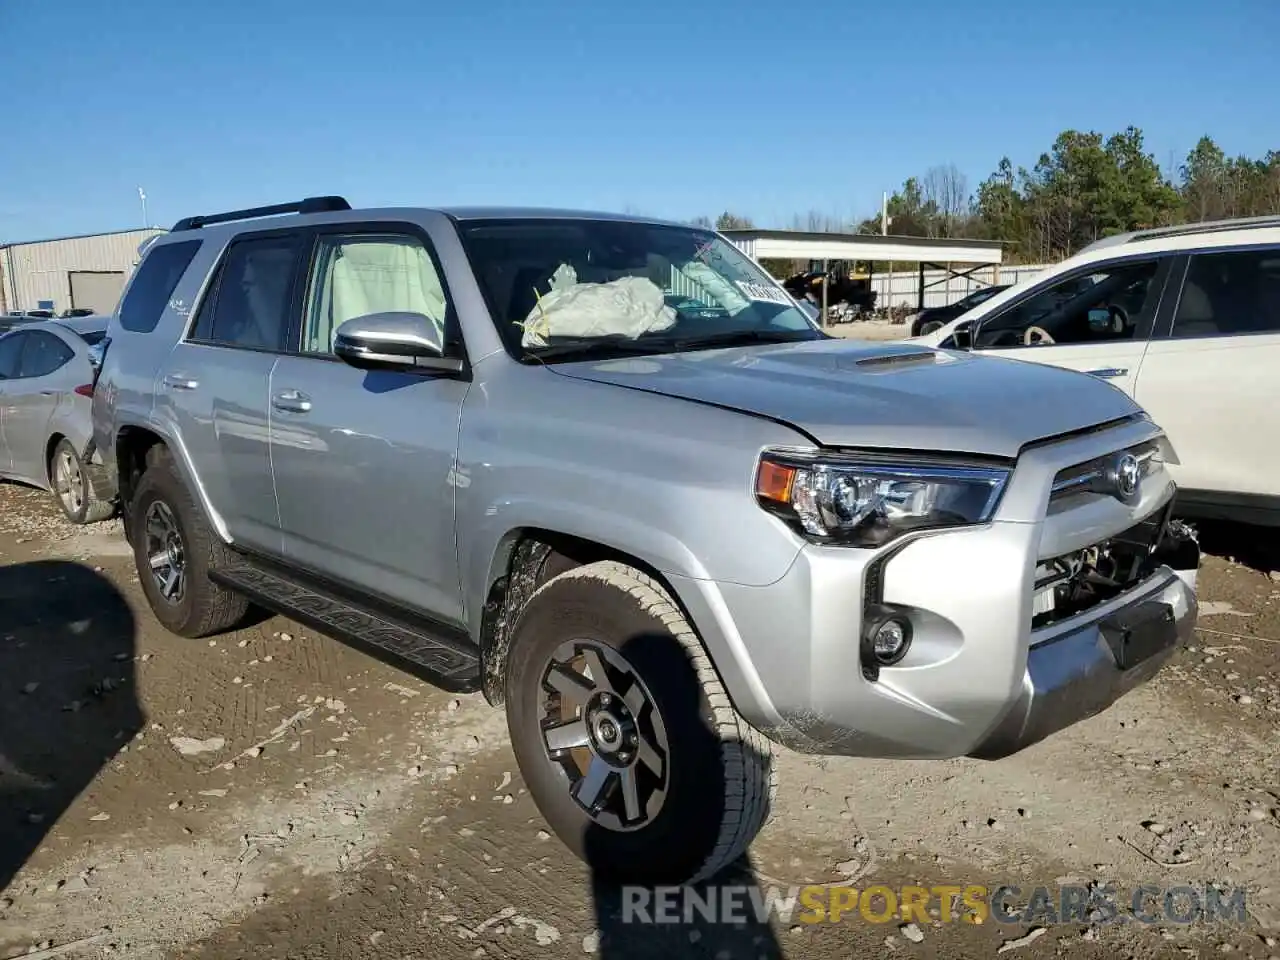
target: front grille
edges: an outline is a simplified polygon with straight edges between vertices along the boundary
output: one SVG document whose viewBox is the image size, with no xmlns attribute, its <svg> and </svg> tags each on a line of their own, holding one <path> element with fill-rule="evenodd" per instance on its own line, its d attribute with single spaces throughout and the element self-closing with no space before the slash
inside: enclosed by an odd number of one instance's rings
<svg viewBox="0 0 1280 960">
<path fill-rule="evenodd" d="M 1033 606 L 1032 629 L 1040 629 L 1084 612 L 1129 590 L 1154 573 L 1162 563 L 1156 552 L 1165 536 L 1172 509 L 1172 502 L 1131 527 L 1102 541 L 1064 555 L 1043 561 L 1037 566 Z"/>
<path fill-rule="evenodd" d="M 1117 454 L 1130 453 L 1138 460 L 1140 467 L 1140 478 L 1144 479 L 1163 468 L 1159 443 L 1152 440 L 1065 468 L 1056 474 L 1050 493 L 1050 506 L 1081 496 L 1102 494 L 1110 496 L 1110 491 L 1104 488 L 1107 476 L 1107 471 Z"/>
</svg>

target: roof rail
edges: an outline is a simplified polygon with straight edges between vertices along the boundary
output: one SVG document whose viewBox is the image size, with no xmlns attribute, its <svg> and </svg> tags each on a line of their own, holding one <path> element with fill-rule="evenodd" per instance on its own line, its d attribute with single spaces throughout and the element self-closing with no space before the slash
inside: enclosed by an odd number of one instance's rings
<svg viewBox="0 0 1280 960">
<path fill-rule="evenodd" d="M 261 217 L 292 213 L 303 214 L 350 210 L 351 206 L 345 198 L 338 196 L 308 197 L 300 201 L 199 216 L 194 216 L 181 219 L 173 227 L 171 232 L 185 231 L 199 228 L 203 226 Z"/>
<path fill-rule="evenodd" d="M 1280 216 L 1272 215 L 1198 222 L 1165 227 L 1159 227 L 1136 231 L 1130 237 L 1129 242 L 1164 236 L 1174 236 L 1221 232 L 1239 229 L 1274 227 L 1280 226 Z"/>
</svg>

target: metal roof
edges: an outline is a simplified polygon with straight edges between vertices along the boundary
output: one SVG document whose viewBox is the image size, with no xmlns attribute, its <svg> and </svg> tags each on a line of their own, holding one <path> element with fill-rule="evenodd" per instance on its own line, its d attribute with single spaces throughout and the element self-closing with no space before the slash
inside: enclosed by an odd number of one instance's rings
<svg viewBox="0 0 1280 960">
<path fill-rule="evenodd" d="M 999 241 L 933 238 L 909 236 L 812 232 L 753 228 L 720 231 L 755 259 L 812 259 L 987 264 L 1002 262 L 1002 245 Z"/>
<path fill-rule="evenodd" d="M 120 236 L 148 231 L 166 232 L 166 228 L 155 226 L 147 226 L 111 231 L 106 231 L 94 233 L 51 237 L 29 240 L 0 241 L 0 249 L 13 247 L 69 241 Z"/>
</svg>

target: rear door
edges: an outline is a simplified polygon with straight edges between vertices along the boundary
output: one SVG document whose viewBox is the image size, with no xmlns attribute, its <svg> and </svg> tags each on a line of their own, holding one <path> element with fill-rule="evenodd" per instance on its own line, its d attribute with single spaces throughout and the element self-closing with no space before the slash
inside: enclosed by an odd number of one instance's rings
<svg viewBox="0 0 1280 960">
<path fill-rule="evenodd" d="M 1173 305 L 1148 349 L 1137 384 L 1136 399 L 1168 433 L 1180 462 L 1170 468 L 1180 487 L 1179 501 L 1189 507 L 1198 501 L 1236 507 L 1237 516 L 1254 506 L 1276 510 L 1280 505 L 1280 409 L 1277 372 L 1280 368 L 1280 245 L 1200 251 L 1177 261 Z"/>
<path fill-rule="evenodd" d="M 18 374 L 26 333 L 16 332 L 0 337 L 0 473 L 8 474 L 12 472 L 13 460 L 7 439 L 6 427 L 10 414 L 10 394 Z"/>
<path fill-rule="evenodd" d="M 277 556 L 281 553 L 278 513 L 272 475 L 269 442 L 270 411 L 269 390 L 271 372 L 283 350 L 291 324 L 303 230 L 278 230 L 238 235 L 227 246 L 213 278 L 196 309 L 194 321 L 186 337 L 178 342 L 159 372 L 155 385 L 157 404 L 168 407 L 161 415 L 175 423 L 198 482 L 232 542 Z"/>
<path fill-rule="evenodd" d="M 13 476 L 35 483 L 46 484 L 48 477 L 45 456 L 49 432 L 49 424 L 55 410 L 76 384 L 70 381 L 69 365 L 76 354 L 60 337 L 46 331 L 32 330 L 26 332 L 17 376 L 7 381 L 6 414 L 6 434 Z"/>
<path fill-rule="evenodd" d="M 1078 370 L 1106 379 L 1133 397 L 1138 373 L 1158 313 L 1170 266 L 1169 257 L 1148 256 L 1090 264 L 1040 285 L 979 321 L 974 337 L 974 350 Z"/>
</svg>

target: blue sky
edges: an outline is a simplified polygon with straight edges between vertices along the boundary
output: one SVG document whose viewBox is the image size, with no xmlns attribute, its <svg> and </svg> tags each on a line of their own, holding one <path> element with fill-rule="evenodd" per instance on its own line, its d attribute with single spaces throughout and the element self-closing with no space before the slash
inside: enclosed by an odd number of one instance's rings
<svg viewBox="0 0 1280 960">
<path fill-rule="evenodd" d="M 975 188 L 1004 155 L 1029 167 L 1064 127 L 1114 131 L 1135 123 L 1163 166 L 1181 158 L 1206 131 L 1230 153 L 1257 155 L 1280 146 L 1279 0 L 1081 0 L 1049 2 L 919 0 L 903 5 L 814 0 L 805 3 L 543 2 L 536 0 L 204 0 L 3 0 L 0 11 L 5 97 L 0 138 L 0 241 L 133 227 L 142 221 L 136 186 L 148 193 L 148 220 L 166 225 L 183 215 L 337 192 L 359 205 L 510 203 L 627 210 L 682 219 L 732 209 L 774 226 L 810 210 L 853 218 L 877 210 L 881 193 L 935 164 L 955 162 Z"/>
</svg>

